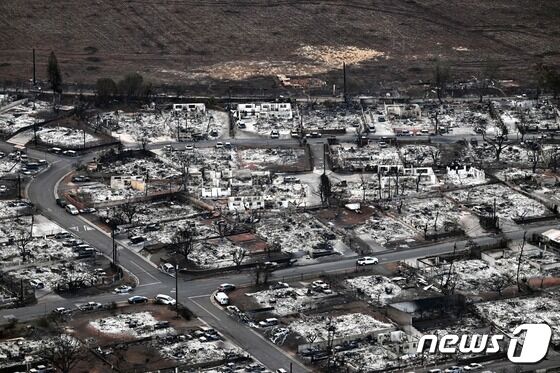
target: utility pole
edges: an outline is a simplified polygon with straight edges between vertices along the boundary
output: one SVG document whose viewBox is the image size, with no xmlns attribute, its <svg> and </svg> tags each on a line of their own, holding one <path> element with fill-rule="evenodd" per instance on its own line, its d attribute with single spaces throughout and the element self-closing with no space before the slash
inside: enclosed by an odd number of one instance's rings
<svg viewBox="0 0 560 373">
<path fill-rule="evenodd" d="M 18 172 L 18 199 L 22 200 L 21 199 L 22 197 L 21 194 L 21 176 Z"/>
<path fill-rule="evenodd" d="M 179 317 L 179 307 L 178 309 L 179 301 L 179 296 L 178 281 L 179 267 L 177 263 L 176 262 L 175 269 L 175 282 L 176 288 L 175 286 L 176 294 L 176 301 L 175 305 L 176 315 L 178 319 Z"/>
<path fill-rule="evenodd" d="M 347 103 L 347 82 L 346 69 L 346 65 L 344 61 L 343 63 L 343 97 L 345 102 Z"/>
<path fill-rule="evenodd" d="M 36 86 L 36 65 L 35 52 L 35 48 L 33 48 L 33 86 Z"/>
</svg>

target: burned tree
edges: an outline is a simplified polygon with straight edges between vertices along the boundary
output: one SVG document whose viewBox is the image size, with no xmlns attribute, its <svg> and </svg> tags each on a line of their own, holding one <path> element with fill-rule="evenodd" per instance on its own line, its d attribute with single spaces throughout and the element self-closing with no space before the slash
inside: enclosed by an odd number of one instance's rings
<svg viewBox="0 0 560 373">
<path fill-rule="evenodd" d="M 502 133 L 491 138 L 487 137 L 485 132 L 483 135 L 483 140 L 485 141 L 493 148 L 495 156 L 495 160 L 499 163 L 502 151 L 507 147 L 507 139 L 508 131 L 504 124 L 503 128 Z"/>
<path fill-rule="evenodd" d="M 52 338 L 44 343 L 43 342 L 43 347 L 39 352 L 40 357 L 58 369 L 63 373 L 70 373 L 75 367 L 85 356 L 85 350 L 80 341 L 73 337 L 65 334 L 60 334 L 62 335 Z"/>
<path fill-rule="evenodd" d="M 448 65 L 440 60 L 437 60 L 434 68 L 433 75 L 433 87 L 436 91 L 437 97 L 441 105 L 443 102 L 442 97 L 447 87 L 448 82 L 450 78 L 450 70 Z"/>
<path fill-rule="evenodd" d="M 332 195 L 331 184 L 329 177 L 324 173 L 323 173 L 320 178 L 319 194 L 321 201 L 322 205 L 328 205 L 329 203 L 329 199 Z"/>
<path fill-rule="evenodd" d="M 235 249 L 232 254 L 232 259 L 235 264 L 238 271 L 239 271 L 242 263 L 247 253 L 246 249 L 240 247 Z"/>
<path fill-rule="evenodd" d="M 190 255 L 194 249 L 194 239 L 196 235 L 195 227 L 188 227 L 180 228 L 175 234 L 172 239 L 172 244 L 175 249 L 176 253 L 177 253 L 184 257 L 185 261 L 188 261 Z"/>
<path fill-rule="evenodd" d="M 20 255 L 22 259 L 22 262 L 27 262 L 28 258 L 29 258 L 30 254 L 28 247 L 33 240 L 32 229 L 32 224 L 29 230 L 25 228 L 20 226 L 14 229 L 13 242 L 17 248 Z"/>
<path fill-rule="evenodd" d="M 122 216 L 126 217 L 127 221 L 128 224 L 132 224 L 134 218 L 138 211 L 138 205 L 135 204 L 130 201 L 127 201 L 127 202 L 119 206 L 117 214 L 122 214 Z"/>
</svg>

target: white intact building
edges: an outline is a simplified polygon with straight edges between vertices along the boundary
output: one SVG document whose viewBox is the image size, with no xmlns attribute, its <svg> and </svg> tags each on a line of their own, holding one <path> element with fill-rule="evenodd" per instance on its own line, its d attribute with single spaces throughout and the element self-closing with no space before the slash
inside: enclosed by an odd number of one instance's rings
<svg viewBox="0 0 560 373">
<path fill-rule="evenodd" d="M 204 103 L 182 103 L 178 104 L 173 104 L 173 110 L 176 111 L 197 112 L 201 113 L 205 113 L 206 111 L 206 107 Z"/>
<path fill-rule="evenodd" d="M 292 119 L 293 115 L 292 108 L 290 103 L 244 103 L 237 105 L 237 113 L 238 119 L 251 118 L 269 118 Z"/>
</svg>

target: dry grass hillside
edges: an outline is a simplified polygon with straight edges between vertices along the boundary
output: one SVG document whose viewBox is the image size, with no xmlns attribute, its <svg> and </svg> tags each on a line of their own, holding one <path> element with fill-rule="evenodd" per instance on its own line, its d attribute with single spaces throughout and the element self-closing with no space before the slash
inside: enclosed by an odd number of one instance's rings
<svg viewBox="0 0 560 373">
<path fill-rule="evenodd" d="M 218 80 L 242 80 L 278 74 L 295 75 L 316 75 L 329 80 L 344 61 L 351 65 L 354 81 L 362 85 L 374 84 L 381 80 L 389 82 L 412 81 L 429 76 L 436 57 L 449 61 L 456 76 L 471 76 L 489 60 L 500 63 L 500 76 L 527 79 L 531 66 L 537 62 L 560 63 L 560 9 L 555 1 L 513 0 L 402 0 L 352 0 L 338 1 L 241 0 L 229 1 L 191 0 L 51 0 L 0 1 L 0 80 L 30 79 L 31 73 L 31 48 L 36 47 L 39 77 L 43 77 L 48 53 L 53 49 L 57 55 L 66 81 L 89 82 L 105 76 L 117 78 L 128 72 L 137 71 L 154 81 L 210 84 Z"/>
</svg>

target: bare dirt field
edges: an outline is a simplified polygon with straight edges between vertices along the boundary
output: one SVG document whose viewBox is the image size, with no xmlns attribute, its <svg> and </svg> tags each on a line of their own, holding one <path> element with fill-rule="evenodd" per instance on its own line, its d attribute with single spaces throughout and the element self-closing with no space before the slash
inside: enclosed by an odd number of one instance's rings
<svg viewBox="0 0 560 373">
<path fill-rule="evenodd" d="M 555 1 L 505 0 L 486 1 L 412 0 L 401 1 L 381 0 L 318 1 L 264 0 L 211 1 L 175 0 L 74 1 L 60 0 L 48 1 L 21 0 L 0 2 L 0 81 L 31 79 L 31 48 L 37 48 L 38 76 L 44 80 L 48 53 L 53 49 L 58 57 L 65 81 L 90 83 L 101 77 L 119 78 L 126 73 L 137 71 L 153 82 L 195 85 L 211 90 L 217 85 L 237 87 L 248 81 L 256 82 L 264 89 L 272 89 L 276 85 L 271 76 L 282 74 L 290 76 L 316 76 L 326 81 L 328 87 L 341 81 L 340 70 L 343 60 L 349 65 L 351 89 L 364 91 L 364 87 L 376 87 L 380 79 L 389 84 L 413 83 L 431 76 L 435 57 L 448 61 L 456 77 L 470 77 L 490 60 L 501 66 L 498 75 L 502 78 L 529 79 L 528 68 L 539 62 L 551 64 L 560 62 L 560 9 Z"/>
</svg>

